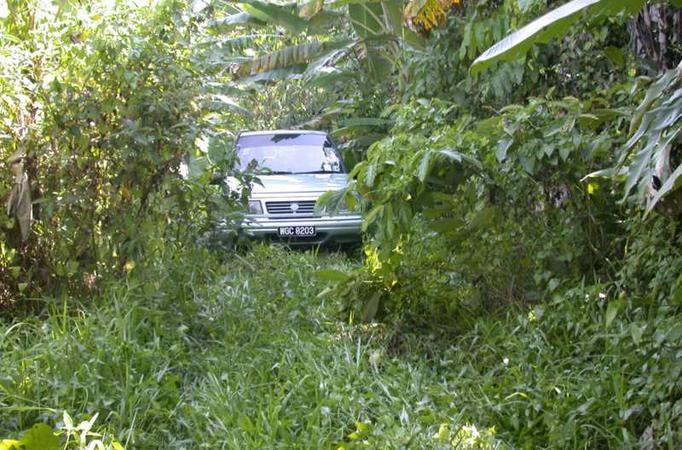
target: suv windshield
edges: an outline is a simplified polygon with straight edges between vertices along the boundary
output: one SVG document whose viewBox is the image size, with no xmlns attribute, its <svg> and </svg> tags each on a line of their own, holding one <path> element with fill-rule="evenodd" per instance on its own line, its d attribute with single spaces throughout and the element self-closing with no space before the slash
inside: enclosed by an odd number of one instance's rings
<svg viewBox="0 0 682 450">
<path fill-rule="evenodd" d="M 274 174 L 329 173 L 343 173 L 344 169 L 339 153 L 327 136 L 320 134 L 308 134 L 275 133 L 271 134 L 240 136 L 236 144 L 236 150 L 240 161 L 239 166 L 240 171 L 257 168 L 270 170 Z"/>
</svg>

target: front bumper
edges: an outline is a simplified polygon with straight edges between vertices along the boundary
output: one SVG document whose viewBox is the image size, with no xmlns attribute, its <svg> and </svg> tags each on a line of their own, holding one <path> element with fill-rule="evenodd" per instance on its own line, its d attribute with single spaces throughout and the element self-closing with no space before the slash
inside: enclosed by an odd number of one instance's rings
<svg viewBox="0 0 682 450">
<path fill-rule="evenodd" d="M 247 216 L 241 224 L 240 229 L 240 234 L 250 238 L 279 240 L 294 245 L 313 245 L 333 243 L 338 244 L 356 243 L 361 242 L 361 233 L 362 217 L 358 215 L 344 215 L 328 217 L 277 218 L 254 216 Z M 278 235 L 278 228 L 283 227 L 295 227 L 298 226 L 314 226 L 316 230 L 316 235 L 309 237 L 301 237 L 283 238 Z"/>
</svg>

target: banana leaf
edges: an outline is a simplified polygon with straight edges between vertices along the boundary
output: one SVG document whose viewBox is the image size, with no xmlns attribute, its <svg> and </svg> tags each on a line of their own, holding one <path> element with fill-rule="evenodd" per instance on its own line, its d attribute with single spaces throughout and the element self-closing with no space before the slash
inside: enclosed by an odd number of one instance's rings
<svg viewBox="0 0 682 450">
<path fill-rule="evenodd" d="M 469 70 L 473 74 L 481 72 L 496 62 L 504 60 L 508 61 L 517 59 L 528 51 L 535 43 L 547 43 L 552 39 L 566 34 L 573 23 L 583 16 L 593 19 L 613 16 L 619 13 L 633 14 L 640 11 L 646 0 L 573 0 L 551 11 L 511 34 L 488 49 L 475 60 Z"/>
</svg>

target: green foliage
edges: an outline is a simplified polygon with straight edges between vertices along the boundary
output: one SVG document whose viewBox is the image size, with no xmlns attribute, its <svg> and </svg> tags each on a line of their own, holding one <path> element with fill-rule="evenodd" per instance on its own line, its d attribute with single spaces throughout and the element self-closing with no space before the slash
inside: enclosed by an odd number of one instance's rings
<svg viewBox="0 0 682 450">
<path fill-rule="evenodd" d="M 488 49 L 473 62 L 471 69 L 472 74 L 480 72 L 499 60 L 514 60 L 519 58 L 530 49 L 534 43 L 545 43 L 554 38 L 565 35 L 575 21 L 583 15 L 588 16 L 592 20 L 609 17 L 624 11 L 629 14 L 633 14 L 640 10 L 644 4 L 644 0 L 573 0 L 546 14 L 514 32 Z"/>
<path fill-rule="evenodd" d="M 635 112 L 631 122 L 630 138 L 623 147 L 619 161 L 619 167 L 629 162 L 625 187 L 625 197 L 637 186 L 639 200 L 647 202 L 647 212 L 655 208 L 660 201 L 668 199 L 666 212 L 673 216 L 682 212 L 682 205 L 677 198 L 677 205 L 674 204 L 675 199 L 671 197 L 680 186 L 680 177 L 682 173 L 682 160 L 676 167 L 673 159 L 679 152 L 678 142 L 682 125 L 679 120 L 682 113 L 682 89 L 680 85 L 681 65 L 676 69 L 668 71 L 660 76 L 647 91 L 644 99 Z M 655 193 L 651 194 L 650 189 L 655 176 L 658 180 L 658 185 L 654 187 Z"/>
<path fill-rule="evenodd" d="M 35 231 L 26 246 L 17 241 L 14 220 L 0 215 L 0 307 L 27 295 L 44 314 L 0 321 L 0 432 L 49 447 L 126 447 L 295 448 L 677 448 L 680 441 L 680 310 L 682 291 L 679 221 L 669 204 L 679 192 L 678 72 L 661 73 L 647 88 L 634 78 L 644 65 L 629 48 L 630 31 L 620 10 L 641 6 L 641 0 L 570 2 L 519 31 L 475 61 L 476 55 L 557 1 L 497 0 L 457 3 L 444 27 L 423 40 L 404 24 L 400 1 L 190 2 L 167 0 L 150 7 L 105 9 L 99 4 L 11 2 L 0 48 L 0 159 L 20 149 L 28 154 L 27 168 L 37 199 Z M 237 220 L 249 192 L 211 186 L 214 171 L 228 172 L 237 158 L 228 150 L 238 129 L 298 127 L 331 129 L 353 167 L 349 188 L 324 197 L 327 209 L 366 208 L 364 260 L 361 265 L 342 256 L 258 246 L 246 253 L 210 252 L 202 245 L 213 238 L 212 229 Z M 643 216 L 636 202 L 617 202 L 623 180 L 627 196 L 638 186 L 639 201 L 650 186 L 650 207 L 669 216 Z M 11 178 L 0 176 L 0 198 L 12 188 Z M 477 73 L 483 66 L 507 59 L 492 71 Z M 589 14 L 585 27 L 566 27 Z M 422 2 L 414 2 L 407 16 L 414 17 Z M 248 187 L 254 174 L 237 174 Z"/>
<path fill-rule="evenodd" d="M 179 1 L 165 1 L 154 7 L 108 9 L 101 3 L 77 7 L 57 22 L 50 21 L 45 4 L 31 3 L 2 24 L 9 33 L 29 33 L 30 39 L 3 39 L 0 109 L 5 119 L 0 126 L 0 160 L 19 150 L 27 154 L 27 171 L 33 190 L 35 223 L 33 233 L 25 246 L 17 241 L 14 221 L 1 212 L 0 256 L 2 264 L 0 304 L 15 303 L 19 297 L 54 291 L 61 288 L 96 290 L 103 278 L 120 273 L 126 264 L 141 257 L 145 245 L 144 238 L 153 229 L 177 239 L 177 234 L 188 228 L 200 233 L 209 227 L 209 205 L 216 192 L 207 186 L 209 175 L 185 183 L 180 177 L 180 166 L 188 152 L 201 154 L 206 135 L 218 131 L 210 121 L 217 99 L 231 111 L 237 106 L 226 97 L 208 91 L 196 70 L 192 46 L 188 45 L 194 19 L 178 15 L 188 5 Z M 12 179 L 7 172 L 0 185 L 0 197 L 5 198 Z M 227 164 L 225 156 L 212 160 L 213 165 Z M 224 205 L 234 208 L 236 201 L 223 197 Z M 204 102 L 212 111 L 202 111 Z"/>
<path fill-rule="evenodd" d="M 404 99 L 412 96 L 447 99 L 467 108 L 469 113 L 481 118 L 490 116 L 490 108 L 499 109 L 510 103 L 523 103 L 528 96 L 543 96 L 550 90 L 558 96 L 581 96 L 585 93 L 607 88 L 620 81 L 631 63 L 626 43 L 629 37 L 622 20 L 616 19 L 591 23 L 586 27 L 576 27 L 570 35 L 560 43 L 536 46 L 527 58 L 524 53 L 517 58 L 496 65 L 494 70 L 484 71 L 473 76 L 467 69 L 478 54 L 503 37 L 508 31 L 537 13 L 540 1 L 523 9 L 516 0 L 496 3 L 494 8 L 487 2 L 466 2 L 462 14 L 450 15 L 446 27 L 437 31 L 429 41 L 427 52 L 411 56 L 408 60 L 410 83 L 406 86 Z"/>
<path fill-rule="evenodd" d="M 616 201 L 610 184 L 580 181 L 585 174 L 612 161 L 611 148 L 621 142 L 620 131 L 627 125 L 622 112 L 601 96 L 583 101 L 570 97 L 561 100 L 532 99 L 525 105 L 511 105 L 500 111 L 499 116 L 477 122 L 465 115 L 453 120 L 460 110 L 454 105 L 433 101 L 420 101 L 397 111 L 391 136 L 371 146 L 367 160 L 357 165 L 351 176 L 355 178 L 355 188 L 370 205 L 362 227 L 369 232 L 368 255 L 364 269 L 339 287 L 339 292 L 349 300 L 348 307 L 355 317 L 371 319 L 376 311 L 423 320 L 425 309 L 456 311 L 451 305 L 500 305 L 549 295 L 568 279 L 588 276 L 594 280 L 614 270 L 606 261 L 619 255 L 613 241 L 621 242 Z M 621 91 L 615 90 L 610 100 L 617 102 Z"/>
<path fill-rule="evenodd" d="M 680 276 L 680 260 L 682 256 L 679 225 L 660 217 L 653 217 L 646 222 L 642 222 L 637 218 L 632 218 L 627 223 L 627 233 L 629 240 L 625 257 L 622 265 L 617 276 L 614 280 L 619 289 L 629 294 L 636 306 L 645 305 L 650 308 L 659 305 L 675 306 L 679 307 L 681 298 L 678 291 L 682 286 Z"/>
<path fill-rule="evenodd" d="M 67 449 L 90 450 L 124 450 L 123 446 L 109 436 L 105 436 L 91 431 L 98 415 L 96 414 L 91 418 L 75 425 L 70 415 L 64 411 L 62 422 L 56 433 L 48 425 L 41 423 L 35 425 L 25 432 L 22 438 L 18 440 L 8 439 L 0 441 L 0 449 L 5 450 L 56 450 Z"/>
<path fill-rule="evenodd" d="M 466 442 L 477 448 L 569 448 L 634 446 L 640 439 L 650 439 L 658 445 L 675 447 L 680 438 L 679 407 L 679 310 L 670 306 L 642 308 L 636 292 L 647 293 L 648 285 L 624 298 L 610 286 L 579 286 L 554 294 L 548 303 L 506 309 L 498 314 L 464 314 L 467 308 L 457 307 L 461 320 L 456 330 L 433 327 L 431 318 L 418 328 L 394 328 L 379 324 L 349 325 L 335 319 L 335 299 L 316 296 L 323 286 L 312 274 L 348 271 L 356 264 L 340 255 L 291 252 L 278 247 L 258 247 L 220 263 L 208 252 L 189 248 L 179 251 L 166 251 L 133 270 L 127 280 L 111 284 L 100 297 L 70 314 L 63 299 L 51 301 L 45 321 L 34 318 L 0 325 L 0 362 L 5 369 L 0 384 L 0 435 L 15 436 L 35 423 L 46 423 L 61 431 L 69 427 L 61 408 L 71 411 L 73 429 L 99 415 L 90 430 L 129 447 L 216 447 L 265 448 L 279 446 L 310 448 L 343 448 L 410 445 L 421 448 L 460 448 Z M 671 228 L 659 225 L 654 233 L 641 232 L 641 241 L 632 247 L 650 253 L 651 244 L 669 255 L 670 273 L 659 280 L 662 289 L 680 263 L 679 244 L 670 243 Z M 435 262 L 448 249 L 426 238 L 423 256 Z M 608 328 L 605 324 L 613 303 L 619 305 Z M 81 432 L 73 432 L 70 446 L 77 449 Z M 433 282 L 445 296 L 452 286 Z M 631 271 L 644 266 L 643 253 Z M 644 263 L 653 269 L 655 258 Z"/>
<path fill-rule="evenodd" d="M 466 2 L 463 6 L 465 13 L 460 15 L 451 15 L 445 28 L 434 33 L 428 43 L 427 52 L 417 53 L 406 60 L 410 82 L 405 88 L 405 98 L 412 96 L 429 98 L 434 97 L 455 102 L 474 110 L 484 102 L 508 101 L 515 87 L 520 87 L 523 80 L 528 77 L 528 69 L 522 61 L 501 65 L 498 71 L 485 74 L 476 78 L 470 77 L 466 69 L 477 54 L 496 40 L 502 38 L 507 30 L 518 20 L 520 14 L 516 7 L 516 1 L 507 1 L 492 9 L 486 2 Z"/>
</svg>

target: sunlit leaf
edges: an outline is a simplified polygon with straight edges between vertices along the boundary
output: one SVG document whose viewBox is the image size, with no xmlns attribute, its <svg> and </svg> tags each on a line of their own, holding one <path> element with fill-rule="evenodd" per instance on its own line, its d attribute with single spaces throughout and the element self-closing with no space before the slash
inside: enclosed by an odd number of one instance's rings
<svg viewBox="0 0 682 450">
<path fill-rule="evenodd" d="M 313 275 L 318 279 L 323 281 L 327 281 L 339 283 L 347 281 L 349 279 L 349 275 L 343 272 L 337 270 L 331 269 L 325 269 L 317 271 Z"/>
<path fill-rule="evenodd" d="M 217 19 L 211 22 L 211 26 L 216 29 L 227 31 L 239 25 L 243 25 L 262 26 L 267 23 L 246 12 L 241 13 L 233 14 L 220 19 Z"/>
<path fill-rule="evenodd" d="M 22 447 L 26 450 L 56 450 L 61 448 L 60 439 L 54 432 L 51 427 L 45 424 L 36 424 L 28 430 L 21 440 Z"/>
<path fill-rule="evenodd" d="M 227 109 L 236 113 L 244 115 L 248 117 L 251 116 L 251 112 L 242 106 L 236 101 L 232 98 L 224 95 L 219 94 L 215 94 L 211 96 L 211 108 L 216 109 L 227 108 Z"/>
<path fill-rule="evenodd" d="M 5 439 L 4 439 L 0 441 L 0 450 L 22 450 L 21 446 L 21 442 L 17 440 Z"/>
<path fill-rule="evenodd" d="M 290 68 L 294 66 L 307 69 L 307 64 L 316 67 L 324 66 L 326 62 L 325 57 L 331 54 L 336 55 L 337 50 L 343 52 L 348 51 L 353 44 L 349 39 L 344 41 L 312 42 L 286 47 L 276 51 L 253 59 L 247 64 L 242 64 L 237 73 L 240 76 L 252 76 L 261 74 Z M 320 59 L 324 61 L 315 61 Z"/>
</svg>

